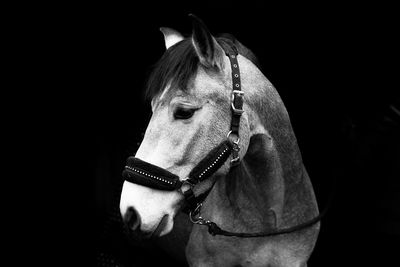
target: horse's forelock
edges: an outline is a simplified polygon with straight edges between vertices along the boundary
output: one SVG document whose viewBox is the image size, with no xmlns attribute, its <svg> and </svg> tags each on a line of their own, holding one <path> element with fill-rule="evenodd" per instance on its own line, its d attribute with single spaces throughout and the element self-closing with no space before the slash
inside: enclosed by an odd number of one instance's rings
<svg viewBox="0 0 400 267">
<path fill-rule="evenodd" d="M 161 94 L 164 89 L 168 86 L 171 91 L 178 88 L 185 91 L 188 83 L 190 79 L 197 71 L 199 61 L 189 39 L 185 39 L 167 50 L 155 65 L 148 79 L 147 87 L 145 93 L 145 97 L 148 99 L 152 99 L 156 96 Z"/>
<path fill-rule="evenodd" d="M 166 94 L 169 95 L 178 89 L 184 91 L 184 92 L 188 90 L 188 86 L 190 81 L 198 71 L 199 64 L 199 60 L 193 46 L 190 38 L 187 38 L 166 50 L 165 52 L 159 61 L 155 64 L 151 73 L 148 79 L 145 95 L 146 99 L 150 100 L 157 96 L 160 96 L 166 88 L 170 88 Z M 257 59 L 253 53 L 239 42 L 231 35 L 227 34 L 223 34 L 215 39 L 221 44 L 230 45 L 234 45 L 238 48 L 239 54 L 247 58 L 259 68 L 259 65 Z"/>
</svg>

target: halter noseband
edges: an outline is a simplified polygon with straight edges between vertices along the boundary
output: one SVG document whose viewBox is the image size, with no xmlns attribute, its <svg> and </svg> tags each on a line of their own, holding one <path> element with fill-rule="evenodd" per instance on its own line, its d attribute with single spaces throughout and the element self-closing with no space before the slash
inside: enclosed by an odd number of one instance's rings
<svg viewBox="0 0 400 267">
<path fill-rule="evenodd" d="M 241 86 L 239 65 L 237 59 L 238 52 L 235 46 L 222 45 L 226 54 L 230 60 L 232 72 L 232 86 L 233 88 L 231 102 L 232 115 L 231 124 L 231 128 L 227 135 L 226 139 L 208 153 L 192 170 L 186 178 L 181 180 L 178 176 L 164 169 L 134 157 L 129 157 L 122 175 L 125 180 L 134 183 L 155 189 L 169 191 L 177 190 L 183 194 L 187 204 L 185 210 L 190 211 L 194 210 L 199 203 L 204 199 L 211 188 L 201 193 L 201 198 L 195 195 L 193 190 L 195 186 L 211 176 L 222 166 L 232 153 L 231 166 L 235 166 L 239 164 L 240 160 L 239 153 L 240 149 L 239 144 L 240 140 L 239 135 L 240 118 L 243 112 L 243 91 L 241 91 Z"/>
</svg>

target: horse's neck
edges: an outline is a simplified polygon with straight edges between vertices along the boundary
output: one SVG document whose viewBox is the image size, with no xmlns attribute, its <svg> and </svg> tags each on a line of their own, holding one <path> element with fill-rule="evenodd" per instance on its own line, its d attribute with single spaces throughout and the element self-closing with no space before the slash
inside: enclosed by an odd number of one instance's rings
<svg viewBox="0 0 400 267">
<path fill-rule="evenodd" d="M 204 217 L 210 218 L 228 230 L 256 231 L 292 226 L 315 216 L 318 212 L 314 193 L 308 176 L 303 165 L 301 157 L 294 134 L 289 123 L 285 123 L 287 127 L 286 132 L 281 132 L 270 135 L 269 133 L 252 135 L 250 143 L 246 154 L 238 167 L 231 168 L 229 175 L 219 178 L 204 205 L 206 213 Z"/>
</svg>

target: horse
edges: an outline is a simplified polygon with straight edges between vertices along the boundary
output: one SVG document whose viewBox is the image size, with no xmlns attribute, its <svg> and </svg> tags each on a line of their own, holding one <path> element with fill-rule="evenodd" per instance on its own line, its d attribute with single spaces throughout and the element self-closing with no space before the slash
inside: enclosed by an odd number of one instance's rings
<svg viewBox="0 0 400 267">
<path fill-rule="evenodd" d="M 148 80 L 146 95 L 151 102 L 152 115 L 139 148 L 134 157 L 128 158 L 120 200 L 121 216 L 135 238 L 157 240 L 163 248 L 191 266 L 306 266 L 317 241 L 320 227 L 319 212 L 311 181 L 305 168 L 288 113 L 276 89 L 261 71 L 256 57 L 251 51 L 230 34 L 212 35 L 202 20 L 191 14 L 193 29 L 191 35 L 186 37 L 172 28 L 159 28 L 164 36 L 166 51 L 155 66 Z"/>
</svg>

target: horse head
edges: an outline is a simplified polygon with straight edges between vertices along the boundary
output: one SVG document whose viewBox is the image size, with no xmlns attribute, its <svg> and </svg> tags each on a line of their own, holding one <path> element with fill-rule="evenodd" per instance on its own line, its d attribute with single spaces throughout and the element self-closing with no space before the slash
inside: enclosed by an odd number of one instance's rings
<svg viewBox="0 0 400 267">
<path fill-rule="evenodd" d="M 177 31 L 167 28 L 161 28 L 165 41 L 166 51 L 150 78 L 147 92 L 151 98 L 152 115 L 141 144 L 134 157 L 169 171 L 182 179 L 188 176 L 191 170 L 215 147 L 226 139 L 230 128 L 231 116 L 232 78 L 229 59 L 221 45 L 231 40 L 224 38 L 215 39 L 199 19 L 193 16 L 193 33 L 189 38 L 185 38 Z M 129 222 L 132 229 L 140 229 L 143 233 L 162 236 L 170 232 L 173 227 L 174 217 L 184 204 L 183 195 L 177 191 L 161 191 L 137 184 L 125 181 L 123 187 L 120 204 L 121 214 Z M 240 121 L 240 158 L 246 153 L 250 135 L 249 116 L 253 115 L 247 107 Z M 258 70 L 251 61 L 239 55 L 241 69 L 245 72 L 254 72 Z M 229 170 L 229 160 L 213 175 L 212 179 L 226 175 Z"/>
<path fill-rule="evenodd" d="M 152 115 L 141 144 L 134 157 L 128 159 L 120 203 L 121 214 L 132 230 L 143 236 L 164 236 L 172 231 L 176 215 L 187 207 L 189 200 L 204 195 L 203 201 L 204 215 L 231 231 L 255 232 L 265 230 L 288 229 L 318 215 L 318 210 L 314 194 L 308 175 L 305 169 L 288 114 L 278 93 L 260 70 L 256 59 L 252 52 L 230 35 L 213 36 L 201 20 L 193 16 L 193 34 L 186 39 L 177 31 L 167 28 L 161 28 L 165 41 L 166 51 L 154 69 L 148 81 L 147 94 L 151 100 Z M 288 236 L 269 247 L 261 243 L 257 249 L 249 247 L 246 241 L 235 242 L 223 239 L 210 239 L 205 229 L 195 225 L 191 231 L 185 254 L 190 261 L 211 260 L 206 251 L 211 251 L 217 266 L 238 264 L 243 259 L 264 263 L 279 254 L 279 261 L 305 262 L 311 252 L 318 234 L 318 225 L 312 228 L 309 234 Z M 192 184 L 193 180 L 200 180 L 199 186 Z M 270 251 L 282 248 L 280 254 Z M 204 181 L 199 178 L 203 175 L 209 177 Z M 239 259 L 239 253 L 244 257 Z"/>
</svg>

